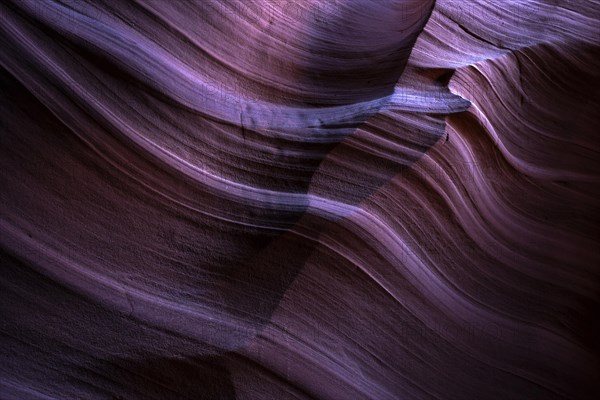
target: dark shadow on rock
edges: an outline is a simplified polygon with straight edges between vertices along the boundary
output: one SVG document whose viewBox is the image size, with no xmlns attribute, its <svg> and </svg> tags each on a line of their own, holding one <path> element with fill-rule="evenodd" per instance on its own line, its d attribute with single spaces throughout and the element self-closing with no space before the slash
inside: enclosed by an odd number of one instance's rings
<svg viewBox="0 0 600 400">
<path fill-rule="evenodd" d="M 174 359 L 164 358 L 135 360 L 127 359 L 119 359 L 104 362 L 94 365 L 94 369 L 106 377 L 115 385 L 113 390 L 112 399 L 131 400 L 161 400 L 165 399 L 174 400 L 236 400 L 235 391 L 231 383 L 228 372 L 219 358 L 207 358 Z"/>
</svg>

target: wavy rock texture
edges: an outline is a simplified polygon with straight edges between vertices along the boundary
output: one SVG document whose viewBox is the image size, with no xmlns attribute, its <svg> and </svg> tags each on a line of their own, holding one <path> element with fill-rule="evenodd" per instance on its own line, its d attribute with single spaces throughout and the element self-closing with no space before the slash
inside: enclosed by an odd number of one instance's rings
<svg viewBox="0 0 600 400">
<path fill-rule="evenodd" d="M 600 146 L 598 140 L 600 93 L 600 2 L 585 0 L 505 1 L 329 0 L 199 0 L 195 1 L 9 0 L 0 5 L 1 70 L 0 217 L 0 399 L 596 399 L 599 387 Z"/>
</svg>

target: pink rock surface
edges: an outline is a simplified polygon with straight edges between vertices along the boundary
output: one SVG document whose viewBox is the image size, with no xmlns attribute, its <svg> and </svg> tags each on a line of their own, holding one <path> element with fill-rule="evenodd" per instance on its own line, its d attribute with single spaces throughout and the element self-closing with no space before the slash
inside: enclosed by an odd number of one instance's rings
<svg viewBox="0 0 600 400">
<path fill-rule="evenodd" d="M 7 0 L 0 5 L 0 399 L 595 399 L 599 393 L 600 229 L 600 147 L 598 140 L 600 93 L 600 3 L 596 1 L 540 1 L 286 0 L 108 1 Z"/>
</svg>

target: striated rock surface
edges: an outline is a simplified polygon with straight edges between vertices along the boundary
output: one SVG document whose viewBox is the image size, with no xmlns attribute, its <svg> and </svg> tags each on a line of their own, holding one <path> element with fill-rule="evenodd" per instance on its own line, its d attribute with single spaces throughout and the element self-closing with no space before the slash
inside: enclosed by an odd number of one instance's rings
<svg viewBox="0 0 600 400">
<path fill-rule="evenodd" d="M 600 5 L 599 1 L 395 0 L 189 0 L 6 0 L 0 8 L 0 399 L 595 399 L 599 393 L 600 315 Z"/>
</svg>

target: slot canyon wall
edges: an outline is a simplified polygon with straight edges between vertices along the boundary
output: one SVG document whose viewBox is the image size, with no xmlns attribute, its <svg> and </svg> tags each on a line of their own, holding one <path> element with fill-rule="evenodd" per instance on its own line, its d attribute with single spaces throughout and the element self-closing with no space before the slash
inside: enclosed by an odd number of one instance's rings
<svg viewBox="0 0 600 400">
<path fill-rule="evenodd" d="M 0 400 L 59 399 L 512 399 L 596 399 L 600 392 L 600 2 L 585 0 L 180 0 L 4 0 L 0 6 Z"/>
</svg>

